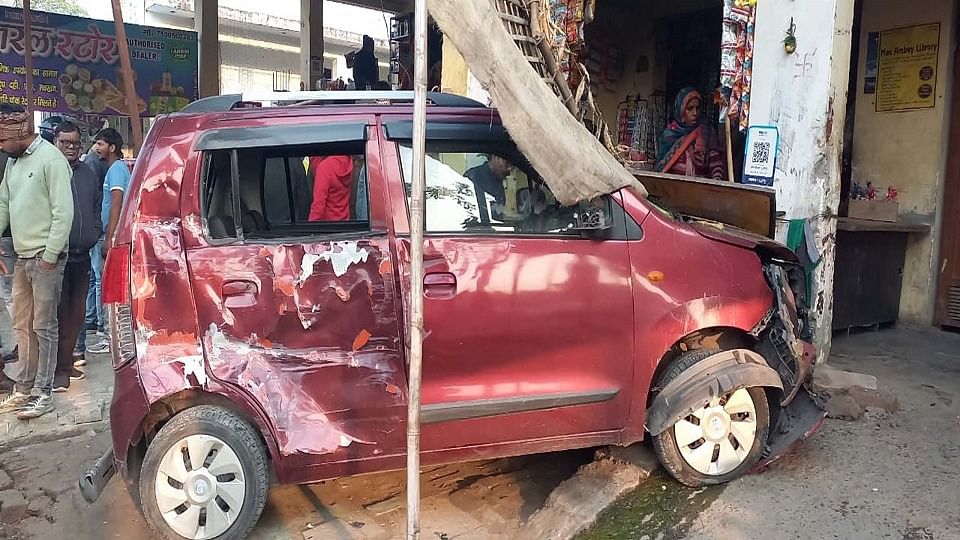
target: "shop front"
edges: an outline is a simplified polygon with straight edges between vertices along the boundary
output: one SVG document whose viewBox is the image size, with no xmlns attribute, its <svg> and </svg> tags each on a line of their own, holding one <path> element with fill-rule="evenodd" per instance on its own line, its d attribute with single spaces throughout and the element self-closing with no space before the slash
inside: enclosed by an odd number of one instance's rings
<svg viewBox="0 0 960 540">
<path fill-rule="evenodd" d="M 908 4 L 892 0 L 859 0 L 855 6 L 845 142 L 837 238 L 834 329 L 887 324 L 901 320 L 913 323 L 960 327 L 960 272 L 957 227 L 957 203 L 960 199 L 960 176 L 957 172 L 957 114 L 955 64 L 956 9 L 954 0 L 937 0 Z"/>
<path fill-rule="evenodd" d="M 33 11 L 32 16 L 33 72 L 34 98 L 32 108 L 40 121 L 50 116 L 67 117 L 77 122 L 89 137 L 104 127 L 116 127 L 128 142 L 134 140 L 124 88 L 124 75 L 120 65 L 120 52 L 113 22 Z M 126 34 L 130 53 L 138 108 L 147 129 L 152 117 L 178 111 L 198 97 L 198 40 L 195 32 L 126 24 Z M 0 16 L 0 101 L 27 106 L 23 9 L 1 7 Z M 127 148 L 124 155 L 133 157 L 133 148 Z"/>
</svg>

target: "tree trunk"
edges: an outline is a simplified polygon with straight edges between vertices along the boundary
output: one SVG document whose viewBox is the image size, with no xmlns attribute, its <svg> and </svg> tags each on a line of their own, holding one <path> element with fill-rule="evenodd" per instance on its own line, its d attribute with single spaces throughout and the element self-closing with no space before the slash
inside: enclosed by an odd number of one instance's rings
<svg viewBox="0 0 960 540">
<path fill-rule="evenodd" d="M 471 71 L 489 92 L 512 139 L 548 185 L 559 202 L 568 205 L 609 193 L 624 187 L 633 187 L 641 196 L 646 196 L 646 190 L 567 109 L 531 67 L 504 28 L 492 0 L 428 0 L 429 11 L 444 33 L 445 39 L 450 39 L 462 55 Z"/>
</svg>

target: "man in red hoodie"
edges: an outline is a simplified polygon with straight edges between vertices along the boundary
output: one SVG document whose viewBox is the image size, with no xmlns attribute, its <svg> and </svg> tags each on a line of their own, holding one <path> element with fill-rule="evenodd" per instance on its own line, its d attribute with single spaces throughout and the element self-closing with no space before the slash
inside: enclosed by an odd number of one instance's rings
<svg viewBox="0 0 960 540">
<path fill-rule="evenodd" d="M 352 156 L 340 155 L 338 156 L 323 156 L 310 158 L 310 167 L 314 179 L 313 198 L 308 218 L 310 222 L 326 221 L 350 221 L 350 200 L 354 165 Z"/>
</svg>

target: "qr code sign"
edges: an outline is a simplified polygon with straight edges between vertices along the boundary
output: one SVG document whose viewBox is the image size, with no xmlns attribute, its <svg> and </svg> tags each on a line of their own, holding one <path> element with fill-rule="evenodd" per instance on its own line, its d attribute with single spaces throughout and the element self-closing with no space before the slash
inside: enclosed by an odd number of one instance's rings
<svg viewBox="0 0 960 540">
<path fill-rule="evenodd" d="M 756 164 L 769 162 L 770 158 L 771 144 L 770 142 L 755 142 L 753 145 L 751 162 Z"/>
</svg>

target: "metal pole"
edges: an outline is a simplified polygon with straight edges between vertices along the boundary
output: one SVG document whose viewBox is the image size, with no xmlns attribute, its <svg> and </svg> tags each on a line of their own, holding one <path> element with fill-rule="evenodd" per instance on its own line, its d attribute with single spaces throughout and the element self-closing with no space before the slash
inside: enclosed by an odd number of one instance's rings
<svg viewBox="0 0 960 540">
<path fill-rule="evenodd" d="M 123 21 L 122 12 L 119 0 L 112 0 L 112 4 L 116 37 L 118 41 L 121 66 L 121 70 L 124 80 L 123 90 L 125 95 L 131 121 L 134 143 L 134 155 L 138 155 L 143 143 L 143 126 L 140 116 L 131 59 Z"/>
<path fill-rule="evenodd" d="M 24 51 L 25 67 L 26 104 L 25 106 L 31 126 L 35 129 L 34 122 L 34 114 L 35 108 L 34 97 L 33 74 L 32 22 L 32 15 L 30 7 L 30 0 L 23 0 Z"/>
<path fill-rule="evenodd" d="M 413 172 L 410 209 L 411 255 L 411 298 L 409 380 L 407 429 L 407 540 L 418 540 L 420 533 L 420 420 L 422 365 L 423 314 L 423 241 L 426 154 L 425 149 L 427 72 L 427 13 L 426 0 L 416 0 L 414 24 L 414 107 L 413 140 Z"/>
</svg>

